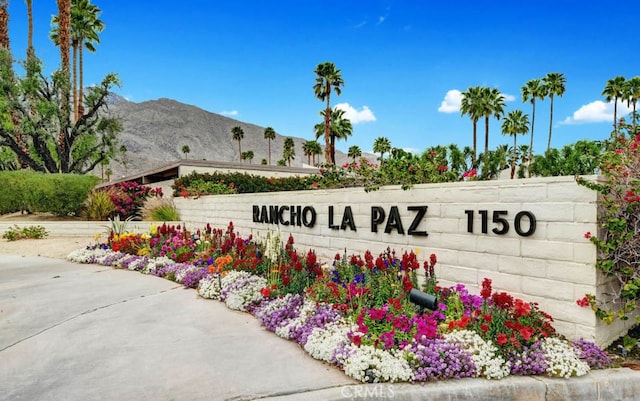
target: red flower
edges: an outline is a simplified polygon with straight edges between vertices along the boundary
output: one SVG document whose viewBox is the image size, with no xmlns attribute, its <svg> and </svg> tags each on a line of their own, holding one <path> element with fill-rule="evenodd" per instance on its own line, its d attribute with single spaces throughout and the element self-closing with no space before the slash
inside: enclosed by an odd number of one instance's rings
<svg viewBox="0 0 640 401">
<path fill-rule="evenodd" d="M 357 335 L 355 335 L 352 337 L 352 341 L 354 345 L 359 346 L 361 345 L 362 341 L 362 340 L 361 336 Z"/>
<path fill-rule="evenodd" d="M 530 304 L 525 302 L 518 298 L 515 302 L 515 314 L 516 318 L 529 314 L 531 311 L 531 306 Z"/>
<path fill-rule="evenodd" d="M 497 343 L 502 346 L 503 345 L 507 343 L 507 336 L 503 333 L 501 333 L 497 335 L 496 340 Z"/>
<path fill-rule="evenodd" d="M 485 279 L 482 282 L 482 289 L 480 293 L 480 294 L 483 299 L 487 299 L 491 297 L 492 289 L 491 283 L 491 279 L 487 278 L 483 278 Z"/>
<path fill-rule="evenodd" d="M 266 298 L 270 297 L 271 293 L 271 289 L 269 287 L 265 287 L 261 289 L 260 292 L 263 297 Z"/>
<path fill-rule="evenodd" d="M 576 303 L 581 307 L 586 307 L 590 306 L 590 302 L 587 296 L 585 296 L 582 298 L 577 300 Z"/>
<path fill-rule="evenodd" d="M 532 337 L 535 332 L 535 330 L 531 327 L 524 327 L 519 330 L 520 335 L 522 336 L 525 341 L 527 341 Z"/>
<path fill-rule="evenodd" d="M 388 302 L 394 309 L 399 311 L 402 308 L 401 303 L 399 299 L 390 298 L 389 297 Z"/>
<path fill-rule="evenodd" d="M 591 238 L 591 232 L 587 231 L 589 232 L 587 232 L 584 234 L 584 238 L 589 239 Z"/>
</svg>

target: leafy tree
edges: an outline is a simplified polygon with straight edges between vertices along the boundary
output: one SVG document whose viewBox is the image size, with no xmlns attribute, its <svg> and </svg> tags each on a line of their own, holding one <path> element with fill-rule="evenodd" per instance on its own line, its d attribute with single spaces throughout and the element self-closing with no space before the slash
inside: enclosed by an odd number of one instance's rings
<svg viewBox="0 0 640 401">
<path fill-rule="evenodd" d="M 338 109 L 337 108 L 332 111 L 330 121 L 330 143 L 331 163 L 335 165 L 335 139 L 342 139 L 346 140 L 352 133 L 352 125 L 350 121 L 344 117 L 344 110 Z M 316 140 L 324 134 L 325 126 L 324 122 L 314 125 L 316 136 Z M 327 112 L 324 110 L 320 112 L 320 114 L 326 122 L 325 114 Z"/>
<path fill-rule="evenodd" d="M 249 160 L 249 164 L 251 164 L 252 160 L 254 157 L 254 152 L 252 151 L 246 151 L 242 153 L 241 158 L 243 160 Z"/>
<path fill-rule="evenodd" d="M 355 145 L 351 146 L 350 146 L 348 150 L 348 157 L 352 158 L 353 162 L 355 163 L 356 158 L 358 158 L 362 156 L 362 152 L 359 146 Z"/>
<path fill-rule="evenodd" d="M 449 165 L 450 169 L 458 174 L 458 177 L 475 167 L 473 163 L 474 152 L 473 149 L 467 146 L 461 150 L 456 144 L 451 144 L 447 147 L 448 153 Z"/>
<path fill-rule="evenodd" d="M 276 135 L 275 130 L 271 127 L 266 127 L 264 133 L 264 139 L 267 139 L 268 143 L 268 164 L 271 165 L 271 141 L 276 139 Z"/>
<path fill-rule="evenodd" d="M 461 116 L 467 115 L 471 118 L 473 125 L 473 164 L 475 164 L 477 159 L 477 123 L 480 118 L 483 115 L 481 111 L 481 87 L 477 86 L 468 88 L 467 91 L 462 93 L 461 106 Z"/>
<path fill-rule="evenodd" d="M 322 154 L 322 148 L 320 144 L 316 141 L 312 141 L 311 145 L 310 143 L 310 148 L 312 160 L 312 164 L 316 166 L 316 156 L 318 156 Z"/>
<path fill-rule="evenodd" d="M 546 96 L 545 92 L 545 88 L 542 84 L 540 79 L 533 79 L 526 82 L 524 86 L 521 88 L 522 98 L 522 103 L 530 102 L 532 106 L 532 113 L 530 135 L 530 142 L 529 149 L 528 160 L 532 159 L 534 133 L 534 129 L 536 108 L 536 99 L 543 100 Z"/>
<path fill-rule="evenodd" d="M 515 165 L 517 158 L 517 135 L 523 135 L 527 133 L 529 129 L 529 124 L 528 115 L 523 113 L 521 110 L 513 110 L 508 113 L 502 124 L 502 131 L 503 135 L 513 136 L 513 141 L 512 154 L 510 159 L 511 163 L 510 179 L 513 179 L 515 175 Z"/>
<path fill-rule="evenodd" d="M 554 73 L 549 73 L 542 79 L 543 83 L 545 96 L 548 96 L 550 100 L 550 120 L 548 142 L 547 151 L 551 150 L 552 124 L 553 126 L 553 114 L 554 96 L 562 97 L 566 89 L 566 79 L 562 73 L 552 72 Z"/>
<path fill-rule="evenodd" d="M 543 155 L 536 155 L 531 163 L 530 170 L 533 175 L 542 176 L 563 176 L 586 175 L 594 174 L 598 171 L 603 152 L 605 148 L 605 144 L 599 141 L 580 140 L 574 144 L 566 145 L 561 149 L 552 148 Z"/>
<path fill-rule="evenodd" d="M 267 165 L 268 163 L 267 159 L 263 158 L 262 160 L 261 158 L 261 165 Z"/>
<path fill-rule="evenodd" d="M 378 137 L 374 140 L 373 147 L 373 152 L 376 153 L 380 153 L 380 158 L 381 164 L 384 160 L 384 154 L 390 152 L 391 148 L 391 143 L 388 138 L 384 137 Z"/>
<path fill-rule="evenodd" d="M 185 156 L 185 159 L 188 159 L 188 155 L 190 152 L 190 147 L 187 145 L 183 145 L 182 148 L 182 152 Z"/>
<path fill-rule="evenodd" d="M 240 126 L 236 126 L 232 128 L 232 139 L 236 141 L 238 141 L 239 153 L 238 153 L 240 161 L 242 159 L 241 142 L 241 141 L 244 137 L 244 132 Z"/>
<path fill-rule="evenodd" d="M 41 63 L 35 56 L 25 62 L 26 77 L 22 78 L 14 75 L 11 65 L 13 60 L 7 50 L 0 50 L 0 85 L 3 89 L 0 93 L 0 104 L 8 105 L 0 113 L 0 146 L 5 146 L 26 166 L 36 171 L 56 173 L 85 173 L 90 171 L 103 161 L 114 157 L 117 145 L 116 136 L 121 130 L 121 124 L 118 119 L 110 117 L 102 117 L 107 105 L 106 99 L 113 87 L 120 84 L 116 74 L 108 74 L 99 86 L 91 87 L 87 96 L 88 112 L 74 123 L 69 119 L 68 98 L 68 81 L 63 71 L 56 71 L 50 81 L 43 75 Z"/>
<path fill-rule="evenodd" d="M 616 77 L 608 80 L 603 90 L 602 95 L 608 103 L 613 101 L 614 105 L 614 115 L 613 119 L 614 131 L 617 131 L 618 127 L 617 122 L 617 108 L 618 100 L 622 98 L 625 90 L 626 82 L 625 77 L 621 76 Z"/>
<path fill-rule="evenodd" d="M 640 99 L 640 76 L 636 76 L 628 80 L 627 80 L 625 84 L 624 97 L 627 101 L 627 105 L 632 107 L 633 111 L 632 114 L 632 132 L 636 132 L 637 116 L 636 111 L 637 103 Z"/>
<path fill-rule="evenodd" d="M 344 84 L 341 72 L 332 62 L 325 62 L 317 65 L 314 73 L 317 75 L 316 82 L 313 87 L 314 93 L 317 98 L 322 101 L 326 101 L 326 105 L 324 117 L 325 119 L 324 123 L 325 127 L 324 133 L 325 145 L 325 159 L 326 163 L 334 163 L 332 156 L 333 149 L 330 143 L 331 138 L 330 131 L 330 124 L 332 111 L 330 105 L 330 98 L 332 90 L 339 96 L 341 93 L 341 88 Z"/>
<path fill-rule="evenodd" d="M 285 159 L 280 159 L 277 161 L 277 165 L 279 166 L 286 167 L 287 165 L 287 163 Z"/>
<path fill-rule="evenodd" d="M 496 88 L 481 87 L 480 108 L 481 113 L 485 118 L 485 154 L 488 154 L 489 148 L 489 118 L 494 116 L 498 121 L 504 113 L 505 103 L 503 94 Z"/>
<path fill-rule="evenodd" d="M 291 166 L 291 161 L 296 158 L 295 157 L 295 145 L 292 137 L 287 137 L 284 142 L 283 149 L 283 158 L 286 162 L 289 167 Z"/>
</svg>

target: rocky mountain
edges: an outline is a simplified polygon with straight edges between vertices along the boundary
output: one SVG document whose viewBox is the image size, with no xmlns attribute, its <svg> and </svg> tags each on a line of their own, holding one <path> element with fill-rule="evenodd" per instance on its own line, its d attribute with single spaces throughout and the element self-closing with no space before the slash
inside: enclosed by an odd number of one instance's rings
<svg viewBox="0 0 640 401">
<path fill-rule="evenodd" d="M 138 103 L 130 102 L 116 94 L 109 99 L 109 113 L 120 118 L 123 125 L 123 131 L 119 136 L 119 143 L 126 147 L 124 166 L 112 161 L 110 167 L 115 178 L 158 167 L 184 158 L 183 145 L 189 146 L 191 152 L 187 154 L 188 159 L 219 161 L 239 162 L 238 151 L 238 142 L 232 139 L 232 127 L 239 126 L 244 130 L 244 138 L 241 142 L 243 152 L 250 150 L 254 152 L 253 164 L 260 164 L 262 159 L 268 159 L 268 142 L 264 138 L 264 127 L 246 123 L 166 98 Z M 284 137 L 276 132 L 276 139 L 271 141 L 271 153 L 272 165 L 282 158 Z M 302 150 L 302 143 L 311 138 L 294 138 L 296 156 L 290 165 L 299 167 L 308 162 Z M 341 164 L 349 160 L 344 153 L 336 152 L 336 162 Z"/>
</svg>

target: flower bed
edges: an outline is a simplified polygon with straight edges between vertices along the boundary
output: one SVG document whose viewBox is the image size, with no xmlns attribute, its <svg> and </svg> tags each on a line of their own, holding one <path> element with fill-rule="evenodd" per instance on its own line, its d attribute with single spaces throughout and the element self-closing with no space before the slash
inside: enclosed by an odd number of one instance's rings
<svg viewBox="0 0 640 401">
<path fill-rule="evenodd" d="M 162 277 L 196 289 L 201 297 L 224 302 L 229 308 L 253 314 L 267 330 L 301 345 L 312 357 L 339 366 L 349 376 L 364 382 L 420 382 L 467 377 L 498 379 L 511 375 L 544 375 L 566 377 L 585 375 L 590 368 L 604 368 L 611 364 L 607 354 L 589 341 L 569 341 L 558 335 L 553 327 L 553 318 L 539 309 L 537 304 L 517 299 L 506 293 L 493 291 L 489 277 L 483 280 L 480 295 L 472 294 L 462 285 L 445 288 L 438 287 L 433 267 L 437 262 L 435 254 L 421 264 L 413 251 L 398 255 L 390 249 L 377 257 L 366 251 L 364 255 L 336 255 L 331 264 L 321 264 L 312 250 L 302 254 L 295 249 L 292 236 L 283 245 L 278 232 L 259 239 L 239 237 L 231 223 L 226 230 L 208 227 L 194 232 L 172 226 L 152 227 L 149 234 L 111 234 L 107 242 L 73 252 L 67 258 L 75 262 L 107 265 Z M 424 310 L 410 302 L 408 294 L 414 288 L 437 296 L 438 304 L 434 311 Z M 419 281 L 417 272 L 422 268 L 425 276 Z"/>
</svg>

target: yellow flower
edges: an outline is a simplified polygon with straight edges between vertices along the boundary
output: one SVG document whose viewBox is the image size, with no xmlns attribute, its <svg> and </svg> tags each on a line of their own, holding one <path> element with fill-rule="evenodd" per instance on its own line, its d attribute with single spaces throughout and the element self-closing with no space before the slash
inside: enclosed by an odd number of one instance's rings
<svg viewBox="0 0 640 401">
<path fill-rule="evenodd" d="M 156 235 L 158 230 L 158 226 L 154 224 L 151 224 L 149 230 L 150 235 L 154 236 Z"/>
</svg>

